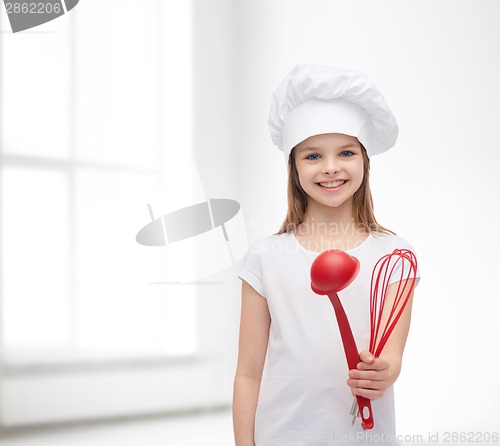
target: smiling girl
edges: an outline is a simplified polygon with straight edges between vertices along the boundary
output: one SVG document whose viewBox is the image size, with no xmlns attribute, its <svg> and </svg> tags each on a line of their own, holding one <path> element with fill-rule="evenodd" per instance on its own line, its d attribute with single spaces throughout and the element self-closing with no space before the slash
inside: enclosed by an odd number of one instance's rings
<svg viewBox="0 0 500 446">
<path fill-rule="evenodd" d="M 365 75 L 350 70 L 303 64 L 296 67 L 289 73 L 273 96 L 269 122 L 273 141 L 284 153 L 288 168 L 288 208 L 285 220 L 276 234 L 253 240 L 239 273 L 242 283 L 242 301 L 238 363 L 234 384 L 233 415 L 236 446 L 305 446 L 323 444 L 370 444 L 395 445 L 395 414 L 393 386 L 400 372 L 403 352 L 410 324 L 411 298 L 381 357 L 374 358 L 370 351 L 362 350 L 357 370 L 347 370 L 341 338 L 329 301 L 313 293 L 310 287 L 310 268 L 317 255 L 328 249 L 341 249 L 360 260 L 360 272 L 349 287 L 339 293 L 358 346 L 368 346 L 370 333 L 369 302 L 371 272 L 376 262 L 395 249 L 412 249 L 408 242 L 382 226 L 375 219 L 369 181 L 370 157 L 393 147 L 399 130 L 393 115 L 379 91 Z M 371 399 L 376 421 L 374 430 L 364 432 L 359 423 L 351 424 L 352 393 Z M 390 276 L 388 294 L 394 293 L 400 276 L 398 269 Z"/>
</svg>

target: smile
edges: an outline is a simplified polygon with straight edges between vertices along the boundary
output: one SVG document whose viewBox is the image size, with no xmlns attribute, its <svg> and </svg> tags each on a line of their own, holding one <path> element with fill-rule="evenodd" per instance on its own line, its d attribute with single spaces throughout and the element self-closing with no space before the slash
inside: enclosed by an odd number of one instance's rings
<svg viewBox="0 0 500 446">
<path fill-rule="evenodd" d="M 345 184 L 346 184 L 348 180 L 338 180 L 334 182 L 327 182 L 315 183 L 319 186 L 324 189 L 335 190 L 339 189 L 341 187 Z"/>
</svg>

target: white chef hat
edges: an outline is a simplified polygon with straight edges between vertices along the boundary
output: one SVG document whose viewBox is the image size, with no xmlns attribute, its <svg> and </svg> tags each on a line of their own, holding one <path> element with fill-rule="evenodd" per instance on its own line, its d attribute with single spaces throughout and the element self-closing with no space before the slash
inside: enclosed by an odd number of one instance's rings
<svg viewBox="0 0 500 446">
<path fill-rule="evenodd" d="M 393 147 L 398 135 L 398 124 L 381 93 L 371 80 L 363 73 L 341 68 L 306 64 L 299 64 L 289 72 L 273 95 L 268 122 L 273 143 L 284 152 L 286 163 L 292 148 L 310 136 L 327 133 L 341 133 L 356 137 L 363 144 L 369 156 L 381 153 Z"/>
</svg>

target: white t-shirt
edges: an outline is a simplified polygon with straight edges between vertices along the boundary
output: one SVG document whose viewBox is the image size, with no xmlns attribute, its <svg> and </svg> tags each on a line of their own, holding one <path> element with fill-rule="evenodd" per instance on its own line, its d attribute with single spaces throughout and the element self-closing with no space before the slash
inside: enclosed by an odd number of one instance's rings
<svg viewBox="0 0 500 446">
<path fill-rule="evenodd" d="M 333 308 L 327 296 L 316 295 L 310 288 L 310 267 L 319 252 L 308 250 L 300 244 L 293 232 L 259 238 L 251 242 L 238 276 L 247 282 L 267 300 L 271 321 L 268 347 L 261 384 L 255 420 L 255 446 L 304 446 L 358 444 L 395 445 L 395 417 L 393 387 L 388 388 L 383 397 L 372 402 L 374 429 L 363 431 L 358 417 L 353 427 L 350 413 L 353 397 L 347 384 L 348 368 L 338 326 Z M 371 234 L 363 243 L 348 252 L 360 261 L 360 270 L 355 280 L 344 290 L 338 293 L 349 320 L 359 352 L 368 348 L 370 332 L 369 303 L 371 273 L 376 262 L 382 257 L 397 248 L 413 250 L 407 241 L 398 236 Z M 395 270 L 390 283 L 398 280 L 399 274 Z"/>
</svg>

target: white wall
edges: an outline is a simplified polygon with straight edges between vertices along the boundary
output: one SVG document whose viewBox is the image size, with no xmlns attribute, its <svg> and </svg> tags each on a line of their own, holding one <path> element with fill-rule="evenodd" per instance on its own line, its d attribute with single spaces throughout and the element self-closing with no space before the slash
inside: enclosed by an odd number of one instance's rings
<svg viewBox="0 0 500 446">
<path fill-rule="evenodd" d="M 348 67 L 368 73 L 383 91 L 400 124 L 400 137 L 394 150 L 372 160 L 372 179 L 377 219 L 411 241 L 417 251 L 423 278 L 417 290 L 411 331 L 408 342 L 402 375 L 396 385 L 399 434 L 407 435 L 439 431 L 442 441 L 446 431 L 498 431 L 497 402 L 500 392 L 492 380 L 499 363 L 496 353 L 500 330 L 497 322 L 500 306 L 495 280 L 499 244 L 495 217 L 499 142 L 495 139 L 500 97 L 500 26 L 500 3 L 493 1 L 411 1 L 256 0 L 238 2 L 236 35 L 237 97 L 236 116 L 239 185 L 245 213 L 258 232 L 275 233 L 284 217 L 286 206 L 286 170 L 282 155 L 272 144 L 266 127 L 271 95 L 287 72 L 297 63 L 306 62 Z"/>
</svg>

